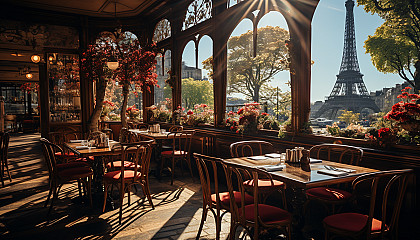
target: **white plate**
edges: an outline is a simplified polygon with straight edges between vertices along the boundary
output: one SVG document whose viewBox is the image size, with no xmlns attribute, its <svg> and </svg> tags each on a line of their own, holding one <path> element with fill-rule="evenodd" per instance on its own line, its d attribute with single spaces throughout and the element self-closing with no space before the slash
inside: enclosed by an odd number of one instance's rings
<svg viewBox="0 0 420 240">
<path fill-rule="evenodd" d="M 275 153 L 269 153 L 267 154 L 264 155 L 271 158 L 280 158 L 281 156 L 281 154 Z"/>
<path fill-rule="evenodd" d="M 264 160 L 269 158 L 265 156 L 251 156 L 249 157 L 248 158 L 248 159 L 255 160 Z"/>
</svg>

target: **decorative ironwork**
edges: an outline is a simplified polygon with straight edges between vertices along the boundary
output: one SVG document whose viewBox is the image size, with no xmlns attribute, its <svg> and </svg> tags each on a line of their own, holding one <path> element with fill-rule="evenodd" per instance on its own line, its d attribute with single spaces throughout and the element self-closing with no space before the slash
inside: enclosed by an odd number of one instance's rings
<svg viewBox="0 0 420 240">
<path fill-rule="evenodd" d="M 244 0 L 228 0 L 227 3 L 227 8 L 229 8 L 241 2 L 246 1 Z"/>
<path fill-rule="evenodd" d="M 154 42 L 159 42 L 168 38 L 171 37 L 171 27 L 170 22 L 166 19 L 161 19 L 163 20 L 159 21 L 155 28 L 153 39 Z"/>
<path fill-rule="evenodd" d="M 198 24 L 199 23 L 211 18 L 212 12 L 212 1 L 210 0 L 196 0 L 190 4 L 187 10 L 182 30 L 185 30 L 189 28 Z"/>
<path fill-rule="evenodd" d="M 357 57 L 354 20 L 354 0 L 347 0 L 345 4 L 346 8 L 346 18 L 343 55 L 339 74 L 337 76 L 337 80 L 331 93 L 323 105 L 314 115 L 315 118 L 319 117 L 328 111 L 332 110 L 329 117 L 335 119 L 337 116 L 338 111 L 344 109 L 355 112 L 362 112 L 363 109 L 370 109 L 376 112 L 381 111 L 371 98 L 363 80 L 363 74 L 361 74 Z"/>
<path fill-rule="evenodd" d="M 37 24 L 27 24 L 23 22 L 10 20 L 2 20 L 0 23 L 0 44 L 8 44 L 24 46 L 31 46 L 35 49 L 40 49 L 46 47 L 76 49 L 79 47 L 79 35 L 77 30 L 71 27 L 51 25 L 47 24 L 43 25 Z"/>
</svg>

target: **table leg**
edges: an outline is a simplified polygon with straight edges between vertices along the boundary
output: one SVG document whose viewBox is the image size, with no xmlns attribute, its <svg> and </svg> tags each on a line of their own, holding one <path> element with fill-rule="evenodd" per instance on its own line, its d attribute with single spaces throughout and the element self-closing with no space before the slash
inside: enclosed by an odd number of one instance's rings
<svg viewBox="0 0 420 240">
<path fill-rule="evenodd" d="M 94 173 L 92 185 L 93 185 L 92 188 L 93 192 L 98 193 L 102 193 L 104 192 L 103 185 L 104 164 L 104 160 L 102 156 L 95 156 L 94 159 L 92 166 L 92 168 Z"/>
<path fill-rule="evenodd" d="M 292 222 L 292 229 L 293 227 L 292 234 L 294 235 L 292 239 L 305 239 L 304 234 L 302 231 L 303 228 L 305 223 L 304 224 L 303 208 L 306 200 L 305 189 L 292 187 L 291 189 L 292 191 L 292 196 L 290 204 L 292 208 L 292 213 L 293 217 Z"/>
</svg>

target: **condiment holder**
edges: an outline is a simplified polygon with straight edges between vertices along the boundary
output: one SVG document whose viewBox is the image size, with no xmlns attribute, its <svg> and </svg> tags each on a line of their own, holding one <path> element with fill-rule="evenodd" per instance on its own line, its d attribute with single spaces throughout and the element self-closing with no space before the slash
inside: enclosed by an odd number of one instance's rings
<svg viewBox="0 0 420 240">
<path fill-rule="evenodd" d="M 159 124 L 156 124 L 149 126 L 149 131 L 153 133 L 159 133 L 160 131 L 160 126 Z"/>
</svg>

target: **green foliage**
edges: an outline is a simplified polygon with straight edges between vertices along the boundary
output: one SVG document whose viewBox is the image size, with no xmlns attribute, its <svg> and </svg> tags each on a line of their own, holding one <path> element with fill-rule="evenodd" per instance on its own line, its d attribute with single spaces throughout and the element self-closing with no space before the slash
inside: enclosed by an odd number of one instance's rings
<svg viewBox="0 0 420 240">
<path fill-rule="evenodd" d="M 360 113 L 353 113 L 353 111 L 342 110 L 342 113 L 338 118 L 342 121 L 346 122 L 348 124 L 357 123 L 355 122 L 359 121 L 359 117 Z"/>
<path fill-rule="evenodd" d="M 206 104 L 212 107 L 214 100 L 213 89 L 213 85 L 209 81 L 201 80 L 195 80 L 191 78 L 182 79 L 182 105 L 187 109 L 193 109 L 196 104 Z"/>
<path fill-rule="evenodd" d="M 386 21 L 375 31 L 375 36 L 369 36 L 365 43 L 366 52 L 370 54 L 372 58 L 372 62 L 379 71 L 387 73 L 398 73 L 400 77 L 408 82 L 419 90 L 420 86 L 420 76 L 416 76 L 412 68 L 415 62 L 419 60 L 420 56 L 420 0 L 389 0 L 385 1 L 375 0 L 357 0 L 358 4 L 364 6 L 365 11 L 373 14 L 377 14 Z M 420 64 L 417 64 L 417 71 L 420 71 Z"/>
<path fill-rule="evenodd" d="M 228 42 L 228 85 L 227 94 L 239 93 L 243 94 L 250 100 L 255 102 L 266 101 L 272 97 L 270 94 L 273 90 L 269 83 L 278 72 L 288 70 L 288 62 L 289 54 L 284 41 L 289 40 L 289 35 L 288 31 L 279 27 L 274 27 L 269 26 L 258 29 L 257 42 L 257 56 L 253 58 L 253 32 L 249 31 L 239 36 L 231 37 Z"/>
</svg>

